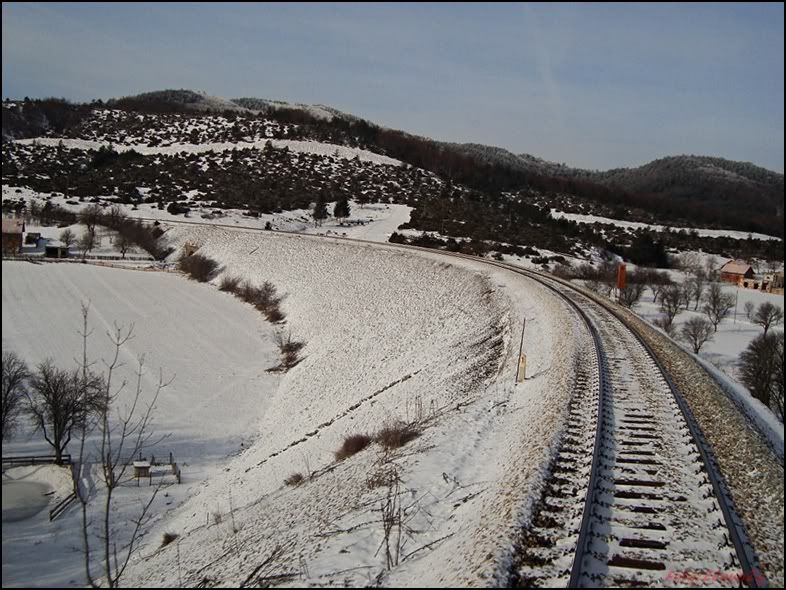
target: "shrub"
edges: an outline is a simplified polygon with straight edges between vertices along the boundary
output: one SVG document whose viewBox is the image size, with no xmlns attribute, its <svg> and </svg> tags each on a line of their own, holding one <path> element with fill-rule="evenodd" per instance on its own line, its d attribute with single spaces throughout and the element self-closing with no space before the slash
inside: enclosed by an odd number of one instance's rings
<svg viewBox="0 0 786 590">
<path fill-rule="evenodd" d="M 171 202 L 167 207 L 167 211 L 172 215 L 186 214 L 190 212 L 190 208 L 184 205 L 177 202 Z"/>
<path fill-rule="evenodd" d="M 420 435 L 420 432 L 414 424 L 410 424 L 400 421 L 395 421 L 384 424 L 381 430 L 376 434 L 374 440 L 387 449 L 398 448 L 403 446 Z"/>
<path fill-rule="evenodd" d="M 178 538 L 179 535 L 174 533 L 165 532 L 160 547 L 164 547 L 166 546 Z"/>
<path fill-rule="evenodd" d="M 218 262 L 199 254 L 193 254 L 189 256 L 182 256 L 179 261 L 179 269 L 189 275 L 191 278 L 200 282 L 208 282 L 214 277 L 218 269 Z"/>
<path fill-rule="evenodd" d="M 272 369 L 276 371 L 286 371 L 298 364 L 301 360 L 298 356 L 299 351 L 305 346 L 304 342 L 292 340 L 291 333 L 287 333 L 286 337 L 282 332 L 275 335 L 275 341 L 280 351 L 282 358 L 280 365 Z"/>
<path fill-rule="evenodd" d="M 300 473 L 294 473 L 284 480 L 284 482 L 287 486 L 291 486 L 296 487 L 302 484 L 305 480 L 304 476 Z"/>
<path fill-rule="evenodd" d="M 356 435 L 350 435 L 345 438 L 340 449 L 334 453 L 335 459 L 338 462 L 343 460 L 361 451 L 370 444 L 372 440 L 370 436 L 365 434 L 358 434 Z"/>
<path fill-rule="evenodd" d="M 240 283 L 240 279 L 236 277 L 232 277 L 227 275 L 224 275 L 221 280 L 219 288 L 222 291 L 234 293 L 236 292 Z"/>
<path fill-rule="evenodd" d="M 265 281 L 256 291 L 254 305 L 261 311 L 265 313 L 276 308 L 280 302 L 275 286 L 269 281 Z"/>
<path fill-rule="evenodd" d="M 265 281 L 260 287 L 256 287 L 247 281 L 235 287 L 234 291 L 237 296 L 243 300 L 253 305 L 260 311 L 265 314 L 269 322 L 276 323 L 285 320 L 285 315 L 281 310 L 279 306 L 281 298 L 277 296 L 277 292 L 275 286 L 269 281 Z"/>
<path fill-rule="evenodd" d="M 286 317 L 284 313 L 277 306 L 267 310 L 265 313 L 267 320 L 272 323 L 277 323 L 283 321 Z"/>
</svg>

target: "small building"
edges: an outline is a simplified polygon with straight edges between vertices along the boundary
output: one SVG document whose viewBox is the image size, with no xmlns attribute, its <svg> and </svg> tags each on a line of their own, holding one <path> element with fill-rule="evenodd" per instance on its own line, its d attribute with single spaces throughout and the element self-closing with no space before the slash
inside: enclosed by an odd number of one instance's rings
<svg viewBox="0 0 786 590">
<path fill-rule="evenodd" d="M 720 268 L 720 281 L 736 284 L 739 284 L 741 279 L 754 279 L 754 272 L 752 267 L 746 263 L 738 261 L 730 260 Z"/>
<path fill-rule="evenodd" d="M 782 293 L 784 287 L 784 271 L 781 271 L 766 275 L 765 274 L 765 279 L 769 280 L 772 290 L 780 289 Z"/>
<path fill-rule="evenodd" d="M 763 291 L 767 292 L 770 288 L 770 282 L 766 278 L 756 277 L 751 278 L 739 278 L 737 285 L 742 288 Z"/>
<path fill-rule="evenodd" d="M 23 245 L 24 220 L 16 218 L 2 218 L 2 251 L 3 255 L 16 255 L 20 253 Z"/>
<path fill-rule="evenodd" d="M 737 283 L 739 287 L 761 291 L 774 294 L 784 294 L 784 276 L 782 271 L 777 273 L 769 273 L 762 276 L 755 276 L 752 278 L 740 278 Z"/>
<path fill-rule="evenodd" d="M 69 258 L 69 247 L 61 242 L 53 240 L 50 240 L 45 246 L 45 251 L 44 256 L 48 258 Z"/>
</svg>

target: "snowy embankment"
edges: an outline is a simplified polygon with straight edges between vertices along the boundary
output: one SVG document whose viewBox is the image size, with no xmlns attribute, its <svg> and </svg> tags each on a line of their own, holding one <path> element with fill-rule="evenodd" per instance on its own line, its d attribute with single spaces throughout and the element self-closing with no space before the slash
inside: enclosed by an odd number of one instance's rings
<svg viewBox="0 0 786 590">
<path fill-rule="evenodd" d="M 259 283 L 270 279 L 284 296 L 285 325 L 277 329 L 306 343 L 300 363 L 283 376 L 273 404 L 268 407 L 253 446 L 227 464 L 224 472 L 206 482 L 196 495 L 155 527 L 125 583 L 137 586 L 258 583 L 266 576 L 284 575 L 289 584 L 341 582 L 356 586 L 374 580 L 386 585 L 472 585 L 493 583 L 502 574 L 519 523 L 526 518 L 563 425 L 573 373 L 564 369 L 574 358 L 572 330 L 578 329 L 559 302 L 532 283 L 503 271 L 479 272 L 480 264 L 457 262 L 467 270 L 445 263 L 438 254 L 415 255 L 390 247 L 373 247 L 331 240 L 203 227 L 175 226 L 167 234 L 176 245 L 188 241 L 222 265 L 224 273 Z M 417 423 L 422 434 L 401 449 L 385 453 L 377 443 L 337 464 L 333 455 L 347 435 L 372 434 L 395 419 Z M 397 566 L 387 569 L 380 504 L 387 498 L 392 473 L 398 483 L 402 522 Z M 524 348 L 529 357 L 528 380 L 514 387 L 522 316 L 529 320 Z M 179 546 L 158 547 L 163 532 L 177 533 Z M 298 472 L 306 478 L 299 487 L 286 486 L 283 481 Z M 394 527 L 390 543 L 399 537 Z"/>
<path fill-rule="evenodd" d="M 646 229 L 661 232 L 668 230 L 673 231 L 697 232 L 700 237 L 727 237 L 735 239 L 746 239 L 750 238 L 760 240 L 777 240 L 782 241 L 782 238 L 777 237 L 764 234 L 730 230 L 705 229 L 701 228 L 685 228 L 661 225 L 656 225 L 608 218 L 591 215 L 564 213 L 551 208 L 551 216 L 556 219 L 564 219 L 578 223 L 601 224 L 608 224 L 633 229 Z"/>
</svg>

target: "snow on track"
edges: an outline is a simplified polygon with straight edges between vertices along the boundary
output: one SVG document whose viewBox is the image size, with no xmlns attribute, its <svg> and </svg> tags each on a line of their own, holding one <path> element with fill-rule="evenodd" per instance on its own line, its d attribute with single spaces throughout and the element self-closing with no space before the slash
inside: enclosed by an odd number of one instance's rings
<svg viewBox="0 0 786 590">
<path fill-rule="evenodd" d="M 576 456 L 587 443 L 586 415 L 570 428 L 555 461 L 532 527 L 526 527 L 512 580 L 525 585 L 558 585 L 567 582 L 569 555 L 576 548 L 570 585 L 672 585 L 693 584 L 701 572 L 716 572 L 720 575 L 699 579 L 713 586 L 737 581 L 727 573 L 741 570 L 727 532 L 712 486 L 705 472 L 706 466 L 693 436 L 671 389 L 654 357 L 628 326 L 605 307 L 557 282 L 529 275 L 552 287 L 575 305 L 595 334 L 595 348 L 600 356 L 602 413 L 593 458 L 593 472 L 577 545 L 574 524 L 579 513 L 576 491 L 587 490 L 575 472 L 586 472 L 586 465 Z M 744 573 L 758 573 L 755 555 L 740 555 L 746 562 Z M 570 405 L 582 402 L 584 388 L 578 379 L 579 388 Z M 743 530 L 742 544 L 748 543 Z"/>
<path fill-rule="evenodd" d="M 584 583 L 607 585 L 633 584 L 640 585 L 662 584 L 669 573 L 692 571 L 729 571 L 735 569 L 736 558 L 727 538 L 720 511 L 697 449 L 670 389 L 653 359 L 627 327 L 595 303 L 589 303 L 582 297 L 587 312 L 603 335 L 604 355 L 608 361 L 599 481 L 591 523 L 594 533 L 586 550 L 582 570 Z M 718 580 L 710 580 L 710 586 L 718 585 Z"/>
</svg>

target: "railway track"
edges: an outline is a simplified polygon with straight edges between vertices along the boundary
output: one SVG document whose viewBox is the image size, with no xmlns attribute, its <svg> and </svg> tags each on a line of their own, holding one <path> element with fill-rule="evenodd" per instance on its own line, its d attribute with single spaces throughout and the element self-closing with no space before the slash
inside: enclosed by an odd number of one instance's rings
<svg viewBox="0 0 786 590">
<path fill-rule="evenodd" d="M 653 353 L 634 332 L 604 306 L 560 282 L 529 271 L 521 271 L 559 294 L 580 314 L 593 338 L 598 389 L 594 444 L 586 488 L 579 481 L 587 469 L 588 438 L 586 421 L 576 421 L 576 411 L 571 407 L 569 428 L 554 462 L 532 525 L 524 534 L 513 581 L 520 586 L 619 587 L 664 586 L 738 586 L 741 579 L 749 586 L 767 585 L 758 570 L 756 560 L 712 458 L 683 401 Z M 579 371 L 572 404 L 586 409 L 586 380 Z"/>
<path fill-rule="evenodd" d="M 453 253 L 436 252 L 492 265 L 529 277 L 552 290 L 579 314 L 587 328 L 587 337 L 580 344 L 582 362 L 575 367 L 576 375 L 567 428 L 530 527 L 523 533 L 511 581 L 520 586 L 621 587 L 658 586 L 766 586 L 753 551 L 712 454 L 681 395 L 651 349 L 613 310 L 557 279 L 514 266 Z M 364 240 L 329 237 L 335 240 L 375 244 Z M 398 245 L 395 246 L 435 254 L 434 250 Z M 222 226 L 236 230 L 261 230 L 242 226 Z M 210 225 L 197 222 L 179 222 L 189 225 Z"/>
</svg>

